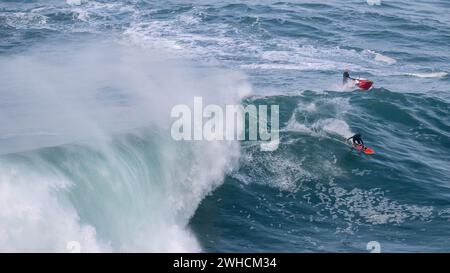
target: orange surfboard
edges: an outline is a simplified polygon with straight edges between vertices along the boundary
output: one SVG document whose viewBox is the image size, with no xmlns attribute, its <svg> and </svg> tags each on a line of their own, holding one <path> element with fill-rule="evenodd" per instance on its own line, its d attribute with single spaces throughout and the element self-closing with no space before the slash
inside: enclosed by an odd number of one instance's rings
<svg viewBox="0 0 450 273">
<path fill-rule="evenodd" d="M 362 152 L 366 154 L 375 154 L 375 151 L 372 149 L 371 148 L 360 145 L 353 145 L 353 147 L 357 150 Z"/>
</svg>

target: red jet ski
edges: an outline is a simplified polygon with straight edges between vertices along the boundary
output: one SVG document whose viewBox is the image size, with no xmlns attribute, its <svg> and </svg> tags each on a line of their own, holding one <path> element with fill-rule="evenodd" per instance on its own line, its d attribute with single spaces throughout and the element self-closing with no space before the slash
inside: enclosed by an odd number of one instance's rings
<svg viewBox="0 0 450 273">
<path fill-rule="evenodd" d="M 367 90 L 371 88 L 373 84 L 373 81 L 364 79 L 359 79 L 355 80 L 356 84 L 359 88 L 363 90 Z"/>
</svg>

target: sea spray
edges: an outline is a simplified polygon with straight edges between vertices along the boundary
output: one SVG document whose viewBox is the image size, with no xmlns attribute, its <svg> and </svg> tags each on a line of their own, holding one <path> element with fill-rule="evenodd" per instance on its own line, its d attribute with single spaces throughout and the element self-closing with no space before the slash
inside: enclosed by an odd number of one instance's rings
<svg viewBox="0 0 450 273">
<path fill-rule="evenodd" d="M 189 101 L 196 95 L 200 95 L 208 102 L 220 105 L 236 103 L 251 90 L 244 77 L 236 73 L 205 71 L 183 60 L 165 60 L 163 51 L 156 53 L 147 49 L 131 48 L 111 42 L 102 42 L 94 44 L 71 45 L 48 45 L 56 54 L 48 55 L 41 48 L 4 59 L 0 66 L 0 71 L 4 72 L 4 97 L 21 103 L 2 109 L 2 126 L 4 135 L 22 135 L 27 144 L 11 141 L 1 158 L 3 171 L 0 181 L 2 199 L 9 204 L 1 207 L 0 217 L 1 251 L 67 251 L 67 244 L 79 242 L 81 251 L 201 251 L 201 247 L 187 226 L 197 207 L 205 196 L 222 183 L 225 174 L 233 168 L 239 155 L 239 143 L 232 142 L 177 143 L 170 138 L 170 110 L 173 105 Z M 37 132 L 45 132 L 41 138 L 30 137 Z"/>
</svg>

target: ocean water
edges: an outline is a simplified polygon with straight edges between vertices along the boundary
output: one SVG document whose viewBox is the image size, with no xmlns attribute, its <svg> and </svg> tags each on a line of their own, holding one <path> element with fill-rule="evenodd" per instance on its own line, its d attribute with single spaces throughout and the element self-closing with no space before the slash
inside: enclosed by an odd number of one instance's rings
<svg viewBox="0 0 450 273">
<path fill-rule="evenodd" d="M 450 252 L 450 75 L 450 2 L 446 0 L 316 1 L 175 1 L 3 0 L 0 6 L 0 251 L 169 252 L 368 252 L 368 242 L 376 241 L 382 252 Z M 263 151 L 251 141 L 174 141 L 170 136 L 170 109 L 177 104 L 192 104 L 194 96 L 201 96 L 207 104 L 278 104 L 280 108 L 280 146 L 274 152 Z M 349 69 L 352 76 L 372 79 L 376 83 L 370 91 L 352 91 L 341 87 L 343 69 Z M 361 133 L 366 144 L 377 152 L 370 157 L 351 150 L 342 141 L 355 133 Z"/>
</svg>

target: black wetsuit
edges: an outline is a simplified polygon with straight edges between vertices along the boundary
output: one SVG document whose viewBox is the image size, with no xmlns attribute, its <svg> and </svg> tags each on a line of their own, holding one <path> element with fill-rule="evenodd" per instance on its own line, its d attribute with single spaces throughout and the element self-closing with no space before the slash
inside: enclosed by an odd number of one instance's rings
<svg viewBox="0 0 450 273">
<path fill-rule="evenodd" d="M 350 140 L 350 138 L 355 146 L 357 145 L 361 145 L 364 146 L 364 143 L 362 139 L 360 134 L 357 134 L 347 139 L 348 140 Z"/>
</svg>

